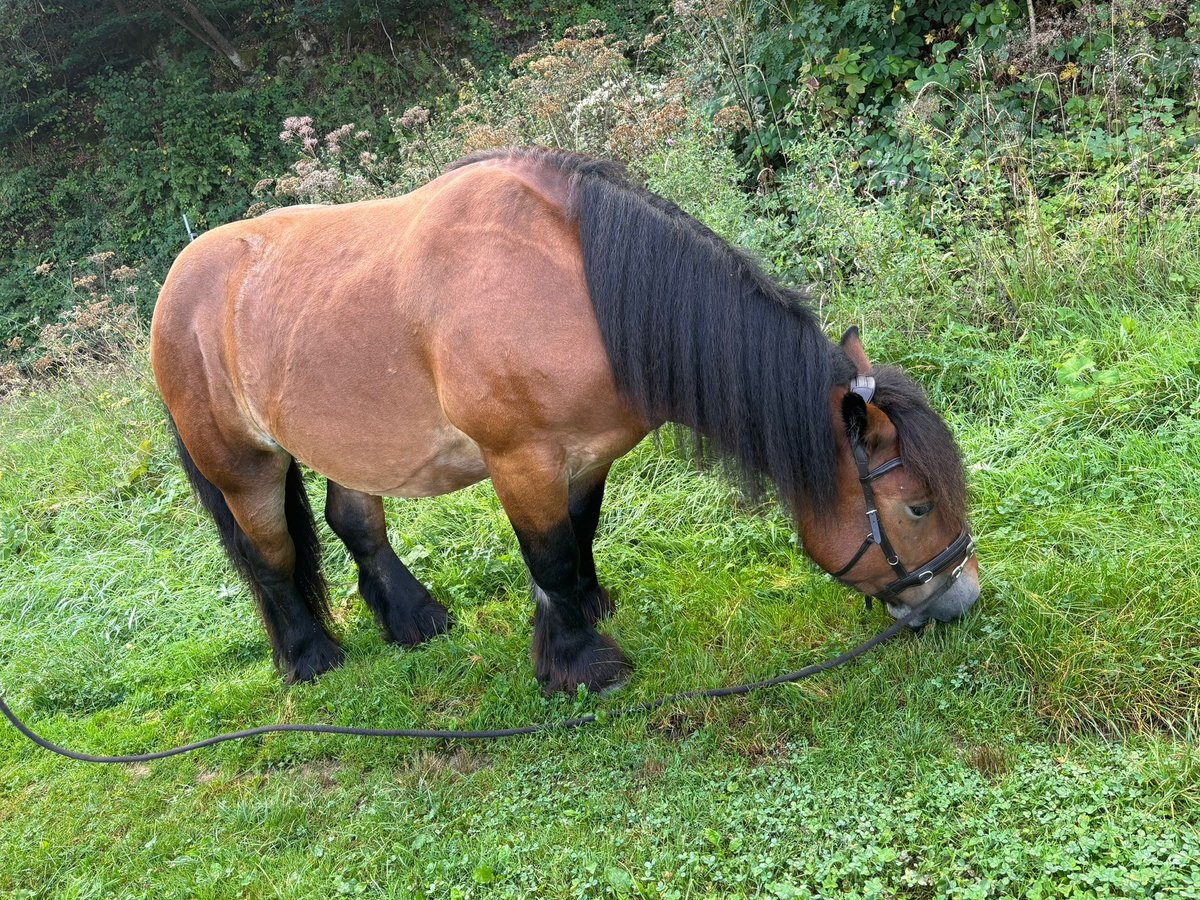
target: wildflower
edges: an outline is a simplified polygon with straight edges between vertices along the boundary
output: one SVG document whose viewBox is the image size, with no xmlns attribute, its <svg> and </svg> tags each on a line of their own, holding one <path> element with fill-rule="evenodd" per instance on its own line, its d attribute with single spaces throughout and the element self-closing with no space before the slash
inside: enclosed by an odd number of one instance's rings
<svg viewBox="0 0 1200 900">
<path fill-rule="evenodd" d="M 414 130 L 419 127 L 426 125 L 429 121 L 430 117 L 430 110 L 419 105 L 416 105 L 411 107 L 403 113 L 399 120 L 399 124 L 405 128 Z"/>
<path fill-rule="evenodd" d="M 299 117 L 292 116 L 285 119 L 283 125 L 283 129 L 279 137 L 282 143 L 289 143 L 295 138 L 300 138 L 303 142 L 314 136 L 311 117 L 307 116 Z"/>
<path fill-rule="evenodd" d="M 339 154 L 341 150 L 341 140 L 350 135 L 354 128 L 354 123 L 347 123 L 332 131 L 325 135 L 325 146 L 326 150 L 331 156 L 335 156 Z"/>
<path fill-rule="evenodd" d="M 34 268 L 34 273 L 39 276 L 47 276 L 54 270 L 54 263 L 51 261 L 44 261 Z"/>
<path fill-rule="evenodd" d="M 87 261 L 96 266 L 104 266 L 117 256 L 114 251 L 102 251 L 88 256 Z"/>
<path fill-rule="evenodd" d="M 1074 62 L 1069 62 L 1060 72 L 1058 78 L 1063 82 L 1072 80 L 1078 76 L 1080 71 Z"/>
<path fill-rule="evenodd" d="M 98 280 L 97 276 L 93 274 L 78 276 L 72 282 L 74 288 L 81 290 L 86 290 L 94 287 Z"/>
<path fill-rule="evenodd" d="M 7 349 L 12 352 L 19 352 L 23 347 L 23 339 L 19 336 L 14 336 L 6 344 Z"/>
<path fill-rule="evenodd" d="M 126 281 L 131 280 L 136 277 L 138 273 L 136 269 L 126 265 L 122 265 L 111 273 L 110 277 L 116 281 Z"/>
</svg>

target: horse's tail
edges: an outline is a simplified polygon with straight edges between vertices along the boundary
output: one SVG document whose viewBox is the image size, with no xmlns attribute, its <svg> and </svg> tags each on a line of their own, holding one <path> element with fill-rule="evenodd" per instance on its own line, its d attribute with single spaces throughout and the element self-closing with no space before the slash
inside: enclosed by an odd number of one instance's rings
<svg viewBox="0 0 1200 900">
<path fill-rule="evenodd" d="M 294 581 L 307 609 L 316 621 L 327 627 L 331 617 L 328 600 L 328 590 L 320 568 L 321 556 L 319 536 L 299 466 L 293 458 L 287 471 L 285 487 L 285 514 L 287 526 L 295 548 Z M 200 472 L 182 440 L 172 418 L 167 416 L 182 466 L 197 497 L 215 522 L 222 546 L 237 572 L 250 587 L 261 607 L 261 598 L 257 596 L 256 581 L 252 575 L 250 557 L 251 543 L 232 514 L 222 492 Z"/>
</svg>

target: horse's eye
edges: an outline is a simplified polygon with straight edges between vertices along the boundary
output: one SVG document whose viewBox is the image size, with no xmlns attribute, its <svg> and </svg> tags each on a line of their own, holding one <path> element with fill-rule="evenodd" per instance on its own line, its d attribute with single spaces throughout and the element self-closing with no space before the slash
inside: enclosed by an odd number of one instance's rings
<svg viewBox="0 0 1200 900">
<path fill-rule="evenodd" d="M 932 503 L 923 504 L 914 506 L 908 506 L 909 513 L 915 518 L 920 518 L 925 516 L 934 508 Z"/>
</svg>

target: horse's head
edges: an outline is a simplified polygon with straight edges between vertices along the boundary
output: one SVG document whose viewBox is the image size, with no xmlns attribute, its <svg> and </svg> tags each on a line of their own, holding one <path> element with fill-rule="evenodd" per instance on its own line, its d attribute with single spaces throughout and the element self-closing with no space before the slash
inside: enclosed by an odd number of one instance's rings
<svg viewBox="0 0 1200 900">
<path fill-rule="evenodd" d="M 919 387 L 895 368 L 874 370 L 863 349 L 856 328 L 851 328 L 842 339 L 842 348 L 859 373 L 848 385 L 835 387 L 831 397 L 839 455 L 836 509 L 829 516 L 800 515 L 800 526 L 807 554 L 824 569 L 868 596 L 879 597 L 897 619 L 930 600 L 928 608 L 909 624 L 917 628 L 931 617 L 946 621 L 960 617 L 975 603 L 980 593 L 978 567 L 966 517 L 966 489 L 962 465 L 953 439 L 943 420 L 932 411 Z"/>
</svg>

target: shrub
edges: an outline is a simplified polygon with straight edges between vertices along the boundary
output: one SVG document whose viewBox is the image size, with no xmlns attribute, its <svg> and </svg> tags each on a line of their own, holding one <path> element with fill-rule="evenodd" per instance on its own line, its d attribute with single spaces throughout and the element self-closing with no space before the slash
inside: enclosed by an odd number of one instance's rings
<svg viewBox="0 0 1200 900">
<path fill-rule="evenodd" d="M 86 372 L 104 371 L 107 367 L 127 365 L 134 351 L 144 344 L 144 331 L 137 309 L 136 299 L 142 287 L 138 269 L 117 263 L 117 254 L 112 251 L 100 251 L 60 273 L 51 262 L 42 263 L 35 272 L 36 278 L 59 281 L 63 292 L 73 298 L 73 305 L 59 316 L 57 321 L 42 326 L 35 341 L 29 344 L 19 335 L 9 336 L 0 352 L 0 398 L 41 381 Z"/>
</svg>

